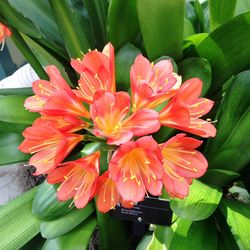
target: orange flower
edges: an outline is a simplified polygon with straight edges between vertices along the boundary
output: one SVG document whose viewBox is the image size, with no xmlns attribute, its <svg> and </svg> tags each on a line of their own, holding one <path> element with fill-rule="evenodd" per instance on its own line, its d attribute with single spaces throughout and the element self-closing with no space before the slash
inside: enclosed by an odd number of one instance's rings
<svg viewBox="0 0 250 250">
<path fill-rule="evenodd" d="M 94 94 L 99 90 L 103 90 L 113 92 L 115 92 L 115 78 L 114 55 L 114 48 L 109 42 L 103 49 L 102 53 L 96 50 L 90 52 L 85 55 L 82 60 L 78 59 L 72 59 L 71 64 L 74 69 L 80 74 L 79 89 L 75 92 L 78 97 L 82 98 L 83 101 L 89 103 L 89 104 L 93 103 Z"/>
<path fill-rule="evenodd" d="M 48 125 L 38 126 L 35 124 L 31 127 L 29 127 L 24 130 L 23 135 L 25 139 L 19 147 L 19 150 L 25 153 L 35 154 L 30 159 L 29 164 L 35 166 L 36 170 L 35 175 L 43 174 L 48 173 L 51 169 L 56 168 L 58 164 L 62 162 L 78 143 L 83 139 L 83 135 L 66 133 L 63 133 L 56 129 Z"/>
<path fill-rule="evenodd" d="M 188 137 L 184 134 L 178 134 L 170 139 L 165 143 L 160 145 L 161 150 L 163 158 L 163 182 L 166 189 L 170 196 L 174 197 L 183 198 L 188 195 L 189 189 L 189 185 L 192 179 L 201 177 L 205 173 L 207 169 L 208 164 L 204 156 L 200 152 L 194 149 L 201 145 L 202 141 L 192 138 Z"/>
<path fill-rule="evenodd" d="M 118 145 L 126 142 L 132 139 L 133 136 L 141 136 L 153 133 L 159 130 L 160 126 L 160 123 L 158 119 L 158 114 L 156 111 L 148 109 L 143 109 L 138 111 L 134 113 L 130 116 L 126 118 L 129 112 L 130 108 L 130 99 L 129 95 L 125 92 L 118 92 L 114 93 L 106 92 L 97 92 L 94 103 L 90 107 L 90 111 L 91 117 L 94 123 L 94 129 L 93 133 L 98 136 L 108 137 L 107 144 L 114 144 Z"/>
<path fill-rule="evenodd" d="M 27 98 L 24 105 L 27 109 L 33 112 L 41 112 L 44 114 L 64 116 L 70 115 L 84 117 L 89 118 L 89 113 L 83 105 L 81 100 L 77 97 L 68 85 L 61 75 L 59 71 L 55 66 L 51 65 L 46 68 L 46 71 L 49 76 L 50 81 L 38 80 L 33 83 L 33 90 L 36 95 L 31 97 Z"/>
<path fill-rule="evenodd" d="M 174 73 L 172 64 L 170 60 L 163 60 L 159 62 L 155 65 L 149 62 L 146 58 L 141 55 L 138 55 L 135 60 L 134 64 L 131 68 L 130 75 L 132 94 L 133 111 L 143 108 L 154 108 L 165 101 L 169 100 L 176 93 L 175 89 L 178 89 L 181 83 L 181 77 Z"/>
<path fill-rule="evenodd" d="M 74 203 L 77 208 L 82 208 L 86 206 L 88 202 L 92 199 L 96 189 L 97 179 L 99 172 L 99 163 L 100 153 L 96 152 L 92 154 L 83 158 L 77 160 L 64 163 L 50 173 L 48 175 L 48 182 L 52 184 L 58 183 L 62 183 L 58 189 L 57 195 L 59 200 L 65 201 L 74 197 Z"/>
<path fill-rule="evenodd" d="M 116 184 L 118 192 L 124 200 L 134 202 L 138 202 L 142 200 L 147 192 L 153 195 L 157 196 L 161 194 L 162 186 L 162 182 L 161 180 L 163 172 L 160 150 L 155 140 L 150 136 L 142 137 L 136 141 L 131 141 L 121 145 L 114 153 L 110 161 L 109 166 L 109 170 L 110 176 Z"/>
<path fill-rule="evenodd" d="M 0 50 L 2 51 L 4 46 L 5 38 L 6 37 L 7 37 L 11 36 L 12 32 L 10 30 L 7 26 L 0 22 L 0 43 L 2 43 L 1 49 Z"/>
<path fill-rule="evenodd" d="M 112 209 L 114 209 L 117 204 L 121 203 L 123 207 L 129 208 L 133 207 L 133 203 L 132 202 L 123 200 L 118 192 L 117 188 L 116 187 L 116 183 L 109 177 L 109 173 L 107 170 L 105 173 L 101 175 L 98 179 L 98 188 L 96 201 L 96 205 L 99 211 L 103 213 L 105 213 Z"/>
<path fill-rule="evenodd" d="M 89 127 L 89 124 L 78 118 L 71 116 L 55 116 L 49 115 L 51 116 L 45 115 L 38 118 L 34 121 L 33 126 L 42 126 L 44 125 L 51 126 L 62 132 L 65 132 L 72 133 L 82 129 L 85 128 Z"/>
<path fill-rule="evenodd" d="M 161 111 L 159 116 L 161 124 L 165 126 L 169 126 L 174 128 L 188 132 L 204 137 L 213 137 L 216 135 L 216 131 L 215 127 L 209 122 L 199 118 L 208 113 L 213 106 L 214 102 L 208 99 L 204 98 L 198 98 L 201 94 L 202 87 L 202 83 L 200 79 L 196 78 L 191 79 L 186 81 L 181 87 L 176 95 L 170 103 L 166 105 L 166 107 Z M 167 121 L 170 115 L 170 111 L 174 108 L 172 107 L 176 107 L 182 110 L 189 114 L 189 124 L 183 122 L 179 122 L 175 124 L 171 124 Z"/>
</svg>

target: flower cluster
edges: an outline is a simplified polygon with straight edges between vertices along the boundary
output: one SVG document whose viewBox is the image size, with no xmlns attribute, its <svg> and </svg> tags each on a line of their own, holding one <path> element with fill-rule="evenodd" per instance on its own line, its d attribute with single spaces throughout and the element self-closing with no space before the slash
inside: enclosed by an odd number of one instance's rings
<svg viewBox="0 0 250 250">
<path fill-rule="evenodd" d="M 10 30 L 7 26 L 0 22 L 0 44 L 2 43 L 1 49 L 0 50 L 2 51 L 4 46 L 5 40 L 6 35 L 7 37 L 11 36 L 12 32 Z"/>
<path fill-rule="evenodd" d="M 36 174 L 48 174 L 48 183 L 62 183 L 58 189 L 58 199 L 64 201 L 73 198 L 74 203 L 77 208 L 83 208 L 95 196 L 97 208 L 102 212 L 106 212 L 113 208 L 119 203 L 126 207 L 130 207 L 137 202 L 142 201 L 147 193 L 156 196 L 161 195 L 163 185 L 171 197 L 183 198 L 187 196 L 192 179 L 198 178 L 204 174 L 208 164 L 204 157 L 196 148 L 200 146 L 202 141 L 190 137 L 183 133 L 177 134 L 162 144 L 158 144 L 151 134 L 157 132 L 162 126 L 166 126 L 198 135 L 202 137 L 213 137 L 217 133 L 211 122 L 200 119 L 213 107 L 213 101 L 200 97 L 203 83 L 195 77 L 181 84 L 181 77 L 173 72 L 173 67 L 170 60 L 162 60 L 155 64 L 150 62 L 141 55 L 137 56 L 130 72 L 131 90 L 131 96 L 126 92 L 116 92 L 114 57 L 114 50 L 111 44 L 107 44 L 102 52 L 95 50 L 88 53 L 81 59 L 73 59 L 70 64 L 80 75 L 78 86 L 75 90 L 70 88 L 55 66 L 50 66 L 46 68 L 50 81 L 40 80 L 33 83 L 34 96 L 28 98 L 25 103 L 25 107 L 32 112 L 39 112 L 42 116 L 23 132 L 25 139 L 19 147 L 22 152 L 34 154 L 28 162 L 36 167 Z M 108 166 L 105 172 L 100 173 L 100 157 L 103 151 L 99 150 L 85 157 L 71 161 L 64 160 L 80 142 L 88 142 L 90 138 L 104 141 L 108 150 Z"/>
</svg>

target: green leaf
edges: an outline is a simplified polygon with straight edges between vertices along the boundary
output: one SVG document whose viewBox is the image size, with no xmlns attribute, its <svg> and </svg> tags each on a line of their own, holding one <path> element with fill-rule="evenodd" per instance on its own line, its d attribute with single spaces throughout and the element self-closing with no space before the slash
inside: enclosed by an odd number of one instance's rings
<svg viewBox="0 0 250 250">
<path fill-rule="evenodd" d="M 153 60 L 163 55 L 168 55 L 172 57 L 177 60 L 182 57 L 182 46 L 183 34 L 184 16 L 184 12 L 185 0 L 157 0 L 159 1 L 152 0 L 148 0 L 146 5 L 144 0 L 137 0 L 137 7 L 139 23 L 147 54 L 150 59 Z"/>
<path fill-rule="evenodd" d="M 221 1 L 213 0 L 209 0 L 210 18 L 210 28 L 211 32 L 213 30 L 230 19 L 233 18 L 236 7 L 237 0 L 219 0 Z"/>
<path fill-rule="evenodd" d="M 40 32 L 37 28 L 30 20 L 26 18 L 22 15 L 10 5 L 8 1 L 7 0 L 5 1 L 0 1 L 0 12 L 1 20 L 3 17 L 4 22 L 9 25 L 7 26 L 13 27 L 19 31 L 31 36 L 35 38 L 39 38 L 41 37 L 41 33 Z"/>
<path fill-rule="evenodd" d="M 70 86 L 73 86 L 68 76 L 65 71 L 65 67 L 55 56 L 51 54 L 44 48 L 34 40 L 31 38 L 23 34 L 22 36 L 26 42 L 29 46 L 31 50 L 39 61 L 42 66 L 45 67 L 49 65 L 54 65 L 57 67 L 64 78 Z"/>
<path fill-rule="evenodd" d="M 148 245 L 152 239 L 152 235 L 147 233 L 148 234 L 144 234 L 141 240 L 138 245 L 137 244 L 136 250 L 146 250 Z"/>
<path fill-rule="evenodd" d="M 77 226 L 82 222 L 87 219 L 94 210 L 94 206 L 93 203 L 88 203 L 88 204 L 85 208 L 81 209 L 74 209 L 68 213 L 64 216 L 52 221 L 45 221 L 41 223 L 41 227 L 40 228 L 42 236 L 47 239 L 51 239 L 56 238 L 68 232 Z"/>
<path fill-rule="evenodd" d="M 104 0 L 84 0 L 84 3 L 87 10 L 94 33 L 96 40 L 97 44 L 97 48 L 100 50 L 103 48 L 107 41 L 106 36 L 106 23 L 107 9 Z"/>
<path fill-rule="evenodd" d="M 29 0 L 9 0 L 9 2 L 12 6 L 13 7 L 24 16 L 28 18 L 38 27 L 39 27 L 41 31 L 48 39 L 59 43 L 62 44 L 62 39 L 60 35 L 56 24 L 50 7 L 48 3 L 48 0 L 35 0 L 37 1 Z"/>
<path fill-rule="evenodd" d="M 33 53 L 20 34 L 17 30 L 12 30 L 12 35 L 11 37 L 13 41 L 17 47 L 26 59 L 30 64 L 40 78 L 45 80 L 49 78 L 48 77 L 42 66 L 39 61 Z"/>
<path fill-rule="evenodd" d="M 209 91 L 210 96 L 212 96 L 221 89 L 225 81 L 234 74 L 239 73 L 249 65 L 250 51 L 250 31 L 249 33 L 250 25 L 250 11 L 249 11 L 238 16 L 233 18 L 224 24 L 219 27 L 210 34 L 197 45 L 193 54 L 198 53 L 199 56 L 208 60 L 211 66 L 213 74 L 212 82 L 213 82 Z"/>
<path fill-rule="evenodd" d="M 211 80 L 212 76 L 211 68 L 209 63 L 206 59 L 202 58 L 194 57 L 193 57 L 185 59 L 178 64 L 179 73 L 182 77 L 183 82 L 191 78 L 196 77 L 201 79 L 203 83 L 202 94 L 202 96 L 204 96 L 208 90 L 211 84 Z"/>
<path fill-rule="evenodd" d="M 249 150 L 250 148 L 250 139 L 248 135 L 250 118 L 250 101 L 249 97 L 250 91 L 250 71 L 246 71 L 237 75 L 233 80 L 230 87 L 226 93 L 217 115 L 218 122 L 217 125 L 217 135 L 214 139 L 210 139 L 207 145 L 205 152 L 210 164 L 210 168 L 224 169 L 235 172 L 239 171 L 249 162 L 250 158 Z"/>
<path fill-rule="evenodd" d="M 34 95 L 34 93 L 31 87 L 25 87 L 23 88 L 12 88 L 0 89 L 0 95 L 23 95 L 30 96 Z"/>
<path fill-rule="evenodd" d="M 183 32 L 183 36 L 184 40 L 185 38 L 190 36 L 196 33 L 195 32 L 193 25 L 190 20 L 189 20 L 186 18 L 184 18 L 184 23 Z"/>
<path fill-rule="evenodd" d="M 205 18 L 202 6 L 200 2 L 198 1 L 200 0 L 194 0 L 194 7 L 196 14 L 198 18 L 200 28 L 199 29 L 200 32 L 204 32 L 205 30 Z"/>
<path fill-rule="evenodd" d="M 250 1 L 248 0 L 237 0 L 235 15 L 238 15 L 243 13 L 244 12 L 248 11 L 250 8 Z"/>
<path fill-rule="evenodd" d="M 209 168 L 208 170 L 202 178 L 202 182 L 203 181 L 206 183 L 219 187 L 223 187 L 231 181 L 241 176 L 239 175 L 241 174 L 232 171 L 220 169 L 211 169 Z"/>
<path fill-rule="evenodd" d="M 109 39 L 116 49 L 120 47 L 126 43 L 132 41 L 135 37 L 139 31 L 139 26 L 136 7 L 136 1 L 134 0 L 121 1 L 119 0 L 111 0 L 109 6 L 107 21 L 107 30 Z"/>
<path fill-rule="evenodd" d="M 17 148 L 21 143 L 23 141 L 23 137 L 19 134 L 11 133 L 7 133 L 4 131 L 0 131 L 0 156 L 1 154 L 0 161 L 0 165 L 4 165 L 19 162 L 26 161 L 29 157 L 29 155 L 21 153 Z"/>
<path fill-rule="evenodd" d="M 81 153 L 83 156 L 87 156 L 99 150 L 101 150 L 104 145 L 103 143 L 99 142 L 93 142 L 86 144 L 82 150 L 81 149 Z"/>
<path fill-rule="evenodd" d="M 132 66 L 137 55 L 141 53 L 141 52 L 138 48 L 133 45 L 128 43 L 129 44 L 124 45 L 116 54 L 115 60 L 116 66 L 116 79 L 117 89 L 120 91 L 127 91 L 130 87 L 130 72 L 131 66 Z"/>
<path fill-rule="evenodd" d="M 18 249 L 24 245 L 24 244 L 30 240 L 39 232 L 39 228 L 40 222 L 36 217 L 32 215 L 31 210 L 31 204 L 37 188 L 35 188 L 27 192 L 26 192 L 17 198 L 11 201 L 5 205 L 0 207 L 0 232 L 1 238 L 0 245 L 0 249 Z"/>
<path fill-rule="evenodd" d="M 0 131 L 4 131 L 6 133 L 14 133 L 21 134 L 23 131 L 27 126 L 26 124 L 15 123 L 11 122 L 6 122 L 0 121 Z"/>
<path fill-rule="evenodd" d="M 19 96 L 14 95 L 10 96 L 0 96 L 0 106 L 5 108 L 1 108 L 0 117 L 0 121 L 17 123 L 30 125 L 38 117 L 38 113 L 33 113 L 26 110 L 25 109 L 23 105 L 25 100 L 28 96 Z"/>
<path fill-rule="evenodd" d="M 178 224 L 178 226 L 172 239 L 170 247 L 170 248 L 167 249 L 174 250 L 179 249 L 184 250 L 188 250 L 192 249 L 199 250 L 213 250 L 217 249 L 217 238 L 216 225 L 214 221 L 212 220 L 208 220 L 196 222 L 192 222 L 185 220 L 180 220 Z"/>
<path fill-rule="evenodd" d="M 98 229 L 100 241 L 99 246 L 100 244 L 100 250 L 113 249 L 117 249 L 118 244 L 119 246 L 119 250 L 125 250 L 129 249 L 128 241 L 128 237 L 125 226 L 123 222 L 123 221 L 112 218 L 108 213 L 104 214 L 99 212 L 100 211 L 97 211 Z"/>
<path fill-rule="evenodd" d="M 58 28 L 63 38 L 70 57 L 77 58 L 81 58 L 82 56 L 82 52 L 84 53 L 88 51 L 91 47 L 81 24 L 77 22 L 77 21 L 68 5 L 67 1 L 65 0 L 49 0 Z"/>
<path fill-rule="evenodd" d="M 207 185 L 197 180 L 193 180 L 193 183 L 190 188 L 190 192 L 188 196 L 183 200 L 177 199 L 171 199 L 170 204 L 171 208 L 175 214 L 177 214 L 180 218 L 195 221 L 203 220 L 207 218 L 214 212 L 218 205 L 222 196 L 222 192 L 215 188 Z"/>
<path fill-rule="evenodd" d="M 37 192 L 32 205 L 32 210 L 33 214 L 43 220 L 52 220 L 64 215 L 69 212 L 72 208 L 73 207 L 69 207 L 71 201 L 63 202 L 58 201 L 57 197 L 57 193 L 56 186 L 50 184 L 45 181 L 43 184 L 41 184 Z"/>
<path fill-rule="evenodd" d="M 250 249 L 250 240 L 249 242 L 250 234 L 250 230 L 249 232 L 250 224 L 250 207 L 247 205 L 242 204 L 236 201 L 229 200 L 223 199 L 221 205 L 221 210 L 226 219 L 227 222 L 230 227 L 232 233 L 240 249 Z"/>
<path fill-rule="evenodd" d="M 170 244 L 174 233 L 173 229 L 171 227 L 163 226 L 156 226 L 153 236 L 146 249 L 149 250 L 164 250 L 169 249 Z"/>
<path fill-rule="evenodd" d="M 49 240 L 47 240 L 42 248 L 42 250 L 74 250 L 72 249 L 83 250 L 88 249 L 89 240 L 96 226 L 96 219 L 92 217 L 88 219 L 83 223 L 73 230 L 66 234 L 57 238 Z"/>
</svg>

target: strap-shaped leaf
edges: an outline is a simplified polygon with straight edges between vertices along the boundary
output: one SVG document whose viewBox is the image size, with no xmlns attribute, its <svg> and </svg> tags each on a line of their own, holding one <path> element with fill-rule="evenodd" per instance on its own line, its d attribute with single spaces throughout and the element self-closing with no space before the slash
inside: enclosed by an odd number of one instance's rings
<svg viewBox="0 0 250 250">
<path fill-rule="evenodd" d="M 21 32 L 22 32 L 35 38 L 40 38 L 41 36 L 40 30 L 38 30 L 36 26 L 28 19 L 26 18 L 22 15 L 10 5 L 8 1 L 0 1 L 0 16 L 1 14 L 0 20 L 1 20 L 7 23 L 9 26 L 14 27 Z"/>
<path fill-rule="evenodd" d="M 130 41 L 135 38 L 135 37 L 139 31 L 139 26 L 136 7 L 136 1 L 134 0 L 120 1 L 122 0 L 111 0 L 109 6 L 107 22 L 107 27 L 108 37 L 112 44 L 117 48 L 121 47 L 125 43 Z"/>
<path fill-rule="evenodd" d="M 50 184 L 45 181 L 44 183 L 40 185 L 34 199 L 32 206 L 32 210 L 33 214 L 43 220 L 52 220 L 64 215 L 70 211 L 73 207 L 69 207 L 71 201 L 63 202 L 58 201 L 57 197 L 56 186 Z"/>
<path fill-rule="evenodd" d="M 11 201 L 5 205 L 0 207 L 0 233 L 1 237 L 0 244 L 0 249 L 18 249 L 35 236 L 39 231 L 40 220 L 33 216 L 31 210 L 32 201 L 35 194 L 37 188 L 35 188 L 23 194 L 17 198 Z"/>
<path fill-rule="evenodd" d="M 219 27 L 210 34 L 197 45 L 194 53 L 194 56 L 197 52 L 199 56 L 208 60 L 211 66 L 213 74 L 212 84 L 208 94 L 212 95 L 222 88 L 222 86 L 226 80 L 234 74 L 236 74 L 240 72 L 249 65 L 250 51 L 250 45 L 249 47 L 250 39 L 250 11 L 249 11 L 233 18 L 224 24 Z"/>
<path fill-rule="evenodd" d="M 23 138 L 20 134 L 12 133 L 6 133 L 6 131 L 0 131 L 0 156 L 1 154 L 0 161 L 0 165 L 4 165 L 19 162 L 26 161 L 29 157 L 29 155 L 28 154 L 24 154 L 22 153 L 17 149 L 23 140 Z"/>
<path fill-rule="evenodd" d="M 22 36 L 36 57 L 39 61 L 42 66 L 45 67 L 49 65 L 55 65 L 60 71 L 62 75 L 69 85 L 73 86 L 68 76 L 65 71 L 65 67 L 55 56 L 51 54 L 44 48 L 34 40 L 31 38 L 23 34 Z"/>
<path fill-rule="evenodd" d="M 141 31 L 144 43 L 148 57 L 153 60 L 163 55 L 168 55 L 178 60 L 182 57 L 183 24 L 184 22 L 184 12 L 185 0 L 174 0 L 176 1 L 168 0 L 147 0 L 147 3 L 145 5 L 145 0 L 137 0 L 137 5 L 138 17 Z"/>
<path fill-rule="evenodd" d="M 47 240 L 42 248 L 42 250 L 67 250 L 72 249 L 83 250 L 88 249 L 89 240 L 96 226 L 96 219 L 92 217 L 83 222 L 83 223 L 73 230 L 66 234 L 57 238 L 49 240 Z"/>
<path fill-rule="evenodd" d="M 221 204 L 220 207 L 223 214 L 226 219 L 227 222 L 230 227 L 232 233 L 240 249 L 249 249 L 250 247 L 250 240 L 249 242 L 250 234 L 250 230 L 249 232 L 250 224 L 250 210 L 248 205 L 245 205 L 235 201 L 223 199 Z"/>
<path fill-rule="evenodd" d="M 81 24 L 77 22 L 77 20 L 74 16 L 66 0 L 49 0 L 53 13 L 55 17 L 58 28 L 63 38 L 70 57 L 76 58 L 78 57 L 82 57 L 82 52 L 87 52 L 87 50 L 91 48 L 85 33 Z"/>
<path fill-rule="evenodd" d="M 85 208 L 81 209 L 74 209 L 68 213 L 66 215 L 55 220 L 50 221 L 42 222 L 40 228 L 42 236 L 47 239 L 51 239 L 56 238 L 70 231 L 77 226 L 82 222 L 87 219 L 94 210 L 94 206 L 93 203 L 89 203 Z"/>
<path fill-rule="evenodd" d="M 23 95 L 30 96 L 34 95 L 34 93 L 31 87 L 25 87 L 23 88 L 12 88 L 0 89 L 0 95 Z"/>
<path fill-rule="evenodd" d="M 167 249 L 174 250 L 178 249 L 185 250 L 195 249 L 198 250 L 213 250 L 217 249 L 217 237 L 216 226 L 215 222 L 211 218 L 210 220 L 206 220 L 197 222 L 192 222 L 185 220 L 180 220 L 178 224 L 178 226 L 172 239 L 170 247 L 170 248 Z"/>
<path fill-rule="evenodd" d="M 30 19 L 36 26 L 40 28 L 41 32 L 50 40 L 55 41 L 61 44 L 63 42 L 59 32 L 52 13 L 51 9 L 49 5 L 48 0 L 35 0 L 37 1 L 27 0 L 24 1 L 20 0 L 9 0 L 9 2 L 12 6 L 13 7 L 24 16 Z"/>
<path fill-rule="evenodd" d="M 213 0 L 209 0 L 210 16 L 210 28 L 211 32 L 213 30 L 225 22 L 233 17 L 235 11 L 237 0 L 219 0 L 221 1 Z"/>
<path fill-rule="evenodd" d="M 206 149 L 206 156 L 209 158 L 210 168 L 217 168 L 237 172 L 243 168 L 248 162 L 250 158 L 249 150 L 250 148 L 250 138 L 248 135 L 249 131 L 250 113 L 250 101 L 249 97 L 250 91 L 250 71 L 246 71 L 237 75 L 232 81 L 231 86 L 226 93 L 217 115 L 218 122 L 217 125 L 217 135 L 214 139 L 210 139 Z"/>
<path fill-rule="evenodd" d="M 0 121 L 10 122 L 24 124 L 30 125 L 38 116 L 38 114 L 27 111 L 24 107 L 24 102 L 27 97 L 28 96 L 17 96 L 13 95 L 11 96 L 0 96 L 0 105 L 2 108 L 0 114 Z"/>
<path fill-rule="evenodd" d="M 203 220 L 207 218 L 214 212 L 218 205 L 222 196 L 222 192 L 215 188 L 207 185 L 197 180 L 194 180 L 190 188 L 190 192 L 188 196 L 183 200 L 177 199 L 172 199 L 170 202 L 171 209 L 181 218 L 193 221 Z"/>
<path fill-rule="evenodd" d="M 33 53 L 32 51 L 24 40 L 20 34 L 17 30 L 13 29 L 12 31 L 12 35 L 11 37 L 13 41 L 17 47 L 21 52 L 26 59 L 30 64 L 37 74 L 41 79 L 48 79 L 48 77 L 42 66 L 39 61 Z"/>
<path fill-rule="evenodd" d="M 125 45 L 117 52 L 115 60 L 116 66 L 116 77 L 117 89 L 120 91 L 127 91 L 130 87 L 130 72 L 131 66 L 132 66 L 137 55 L 141 53 L 140 49 L 129 43 Z"/>
<path fill-rule="evenodd" d="M 103 48 L 107 41 L 106 36 L 106 27 L 107 11 L 107 7 L 106 0 L 84 0 L 84 3 L 88 13 L 94 34 L 96 39 L 97 47 L 100 51 Z"/>
<path fill-rule="evenodd" d="M 191 78 L 196 77 L 201 79 L 203 83 L 202 94 L 202 96 L 204 96 L 208 90 L 211 84 L 211 77 L 212 79 L 211 72 L 211 68 L 209 63 L 206 59 L 202 58 L 194 57 L 193 57 L 185 59 L 178 64 L 179 73 L 182 77 L 182 80 L 185 81 Z"/>
<path fill-rule="evenodd" d="M 249 10 L 250 8 L 250 1 L 248 0 L 237 0 L 235 15 L 238 15 Z"/>
</svg>

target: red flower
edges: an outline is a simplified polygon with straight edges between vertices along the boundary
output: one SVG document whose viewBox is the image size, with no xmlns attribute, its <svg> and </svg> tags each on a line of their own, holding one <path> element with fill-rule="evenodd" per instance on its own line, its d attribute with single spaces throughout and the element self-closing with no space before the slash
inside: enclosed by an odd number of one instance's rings
<svg viewBox="0 0 250 250">
<path fill-rule="evenodd" d="M 31 157 L 29 163 L 30 165 L 34 165 L 36 168 L 35 176 L 36 175 L 48 173 L 51 169 L 56 168 L 58 164 L 62 162 L 78 143 L 83 139 L 83 135 L 75 134 L 63 133 L 56 129 L 48 125 L 38 126 L 37 127 L 35 123 L 32 127 L 29 127 L 24 130 L 23 135 L 25 139 L 19 147 L 19 150 L 25 153 L 36 154 Z"/>
<path fill-rule="evenodd" d="M 64 163 L 50 173 L 48 175 L 48 182 L 52 184 L 58 183 L 62 183 L 58 189 L 57 195 L 59 200 L 64 201 L 69 199 L 74 198 L 74 203 L 77 208 L 82 208 L 86 206 L 88 202 L 92 199 L 95 192 L 97 182 L 97 178 L 99 174 L 99 163 L 100 153 L 96 152 L 92 154 L 83 158 L 77 160 Z"/>
<path fill-rule="evenodd" d="M 33 126 L 42 126 L 44 125 L 51 126 L 62 132 L 65 132 L 72 133 L 82 129 L 85 128 L 89 127 L 89 123 L 85 122 L 82 120 L 78 118 L 71 116 L 59 116 L 45 115 L 38 118 L 34 121 Z"/>
<path fill-rule="evenodd" d="M 47 74 L 49 75 L 50 81 L 38 80 L 33 83 L 33 90 L 36 95 L 31 97 L 27 98 L 24 105 L 27 109 L 33 112 L 41 112 L 45 114 L 60 116 L 60 115 L 65 116 L 70 115 L 84 117 L 89 118 L 89 113 L 83 105 L 81 100 L 77 97 L 68 85 L 61 75 L 58 69 L 54 66 L 48 66 L 46 69 Z"/>
<path fill-rule="evenodd" d="M 96 205 L 99 211 L 103 213 L 105 213 L 112 209 L 114 209 L 117 204 L 121 203 L 123 207 L 129 208 L 133 207 L 133 203 L 129 201 L 124 201 L 126 200 L 122 199 L 117 189 L 116 184 L 109 176 L 109 172 L 107 170 L 105 173 L 101 175 L 98 179 L 98 189 L 96 201 Z"/>
<path fill-rule="evenodd" d="M 11 36 L 12 32 L 10 30 L 7 26 L 0 22 L 0 43 L 2 43 L 2 46 L 0 50 L 2 50 L 4 45 L 4 41 L 5 37 L 7 37 Z"/>
<path fill-rule="evenodd" d="M 204 137 L 214 137 L 216 134 L 216 130 L 214 126 L 208 121 L 206 121 L 199 118 L 208 113 L 213 106 L 214 102 L 208 99 L 204 98 L 198 98 L 201 94 L 202 87 L 202 83 L 200 79 L 196 78 L 191 79 L 186 81 L 181 87 L 176 95 L 173 99 L 160 113 L 159 117 L 162 125 L 171 127 L 188 132 Z M 189 124 L 180 122 L 174 124 L 168 123 L 169 116 L 174 117 L 175 112 L 171 112 L 174 108 L 181 109 L 183 113 L 183 118 L 185 113 L 189 115 L 190 121 L 189 119 Z"/>
<path fill-rule="evenodd" d="M 172 64 L 170 60 L 163 60 L 159 62 L 155 65 L 149 62 L 146 58 L 141 55 L 138 55 L 135 60 L 134 64 L 131 68 L 130 74 L 132 94 L 132 98 L 133 108 L 134 111 L 143 108 L 153 108 L 157 106 L 163 102 L 170 99 L 175 93 L 175 89 L 179 88 L 181 81 L 181 77 L 174 73 Z"/>
<path fill-rule="evenodd" d="M 138 202 L 142 200 L 147 192 L 151 194 L 156 196 L 161 194 L 162 187 L 162 183 L 161 179 L 163 173 L 160 150 L 155 140 L 150 136 L 146 136 L 141 138 L 136 141 L 131 141 L 124 144 L 119 147 L 114 153 L 109 164 L 109 170 L 110 176 L 116 184 L 118 192 L 124 200 L 134 202 Z"/>
<path fill-rule="evenodd" d="M 78 97 L 82 98 L 83 101 L 89 103 L 89 104 L 93 103 L 94 94 L 100 90 L 115 92 L 115 78 L 114 55 L 114 48 L 109 42 L 104 48 L 102 53 L 96 50 L 90 52 L 85 55 L 82 60 L 78 59 L 72 59 L 71 64 L 74 69 L 80 74 L 79 86 L 79 90 L 75 91 Z"/>
<path fill-rule="evenodd" d="M 90 105 L 90 109 L 91 117 L 94 123 L 94 134 L 98 136 L 108 137 L 107 143 L 119 145 L 128 141 L 134 136 L 141 136 L 152 133 L 158 131 L 160 127 L 160 123 L 158 119 L 158 114 L 156 111 L 148 109 L 143 109 L 138 111 L 134 113 L 130 116 L 126 118 L 129 112 L 130 108 L 130 99 L 129 95 L 125 92 L 109 93 L 111 92 L 98 92 L 95 97 L 94 104 Z"/>
<path fill-rule="evenodd" d="M 164 170 L 163 175 L 163 182 L 166 189 L 170 196 L 174 197 L 183 198 L 188 195 L 189 189 L 189 185 L 192 179 L 201 177 L 205 173 L 207 169 L 208 164 L 204 156 L 200 152 L 194 149 L 201 145 L 202 141 L 192 138 L 188 137 L 184 134 L 178 134 L 170 139 L 165 143 L 160 145 L 161 150 L 163 158 L 163 166 Z"/>
</svg>

